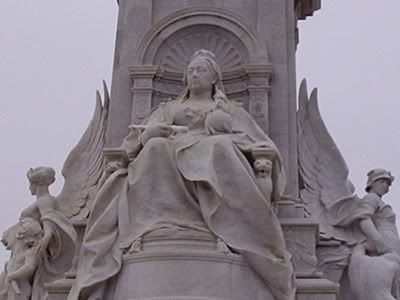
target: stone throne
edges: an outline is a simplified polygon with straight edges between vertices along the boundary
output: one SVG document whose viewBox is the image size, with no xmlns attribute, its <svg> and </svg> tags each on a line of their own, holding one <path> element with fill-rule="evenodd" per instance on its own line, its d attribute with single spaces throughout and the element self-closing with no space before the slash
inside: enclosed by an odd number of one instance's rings
<svg viewBox="0 0 400 300">
<path fill-rule="evenodd" d="M 204 48 L 215 53 L 223 72 L 224 84 L 228 98 L 241 104 L 279 147 L 285 164 L 288 183 L 285 194 L 278 204 L 278 212 L 285 235 L 288 249 L 293 256 L 298 282 L 297 299 L 335 299 L 337 286 L 322 278 L 316 270 L 315 248 L 318 242 L 318 224 L 306 218 L 303 206 L 299 198 L 296 114 L 295 50 L 298 39 L 296 25 L 298 19 L 303 19 L 319 8 L 319 1 L 303 0 L 263 0 L 241 1 L 205 0 L 120 0 L 111 97 L 107 128 L 106 145 L 109 149 L 118 147 L 127 133 L 129 124 L 139 123 L 150 114 L 151 110 L 161 102 L 176 98 L 182 89 L 183 70 L 188 59 L 196 50 Z M 207 235 L 187 242 L 184 238 L 173 241 L 163 240 L 156 236 L 142 242 L 137 248 L 144 253 L 126 255 L 124 262 L 125 266 L 120 275 L 121 291 L 131 294 L 132 299 L 229 299 L 230 295 L 236 294 L 235 299 L 272 299 L 240 258 L 225 255 L 224 248 Z M 51 299 L 65 299 L 72 279 L 48 286 Z M 146 254 L 145 250 L 157 249 L 168 250 L 171 244 L 190 248 L 189 252 L 174 251 Z M 157 282 L 158 288 L 154 294 L 149 292 L 148 283 Z M 173 272 L 170 280 L 166 280 L 159 268 Z M 192 295 L 177 297 L 183 291 L 192 291 Z M 189 277 L 186 270 L 196 270 Z M 197 250 L 206 251 L 199 255 Z M 200 294 L 208 289 L 208 293 Z"/>
</svg>

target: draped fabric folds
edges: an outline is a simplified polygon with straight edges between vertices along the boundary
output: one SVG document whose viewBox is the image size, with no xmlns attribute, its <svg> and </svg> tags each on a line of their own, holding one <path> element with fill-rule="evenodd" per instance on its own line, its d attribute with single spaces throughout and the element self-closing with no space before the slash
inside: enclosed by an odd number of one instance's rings
<svg viewBox="0 0 400 300">
<path fill-rule="evenodd" d="M 295 298 L 294 274 L 290 255 L 286 250 L 280 223 L 258 185 L 248 158 L 252 147 L 262 147 L 276 153 L 276 157 L 273 163 L 273 179 L 275 195 L 282 194 L 285 184 L 285 178 L 281 158 L 275 145 L 244 110 L 232 104 L 230 109 L 233 122 L 233 132 L 228 134 L 209 135 L 204 129 L 204 118 L 195 114 L 181 116 L 187 109 L 184 101 L 176 100 L 155 110 L 145 124 L 175 124 L 189 126 L 189 132 L 179 133 L 170 138 L 152 138 L 143 146 L 141 142 L 141 131 L 132 130 L 121 145 L 133 159 L 128 168 L 119 170 L 110 176 L 100 191 L 94 203 L 83 243 L 77 279 L 69 296 L 68 300 L 87 299 L 112 299 L 113 284 L 122 266 L 122 255 L 140 237 L 149 232 L 165 228 L 177 228 L 195 231 L 208 231 L 224 241 L 229 247 L 243 256 L 264 281 L 277 300 L 290 300 Z"/>
</svg>

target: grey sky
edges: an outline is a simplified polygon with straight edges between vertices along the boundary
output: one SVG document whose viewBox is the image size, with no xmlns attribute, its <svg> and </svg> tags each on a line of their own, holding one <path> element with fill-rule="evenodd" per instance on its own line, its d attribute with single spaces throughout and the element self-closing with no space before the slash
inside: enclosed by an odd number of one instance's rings
<svg viewBox="0 0 400 300">
<path fill-rule="evenodd" d="M 0 132 L 3 141 L 0 150 L 1 213 L 0 230 L 3 231 L 17 220 L 20 211 L 32 202 L 25 175 L 27 168 L 42 165 L 54 166 L 58 174 L 58 181 L 52 188 L 52 193 L 57 195 L 62 186 L 61 170 L 63 162 L 80 137 L 90 119 L 94 108 L 95 90 L 101 88 L 101 80 L 105 79 L 110 84 L 114 45 L 117 10 L 116 0 L 55 1 L 43 0 L 28 1 L 20 0 L 1 0 L 0 5 Z M 300 44 L 298 48 L 298 81 L 306 76 L 310 87 L 319 87 L 320 108 L 327 126 L 342 152 L 350 169 L 350 177 L 358 192 L 362 196 L 367 170 L 376 167 L 389 168 L 397 178 L 391 192 L 385 199 L 400 213 L 400 168 L 397 157 L 400 152 L 399 130 L 400 126 L 400 84 L 400 37 L 398 33 L 400 4 L 399 0 L 339 0 L 331 1 L 325 0 L 321 11 L 317 12 L 314 17 L 300 23 Z M 0 263 L 5 261 L 9 254 L 0 249 Z"/>
</svg>

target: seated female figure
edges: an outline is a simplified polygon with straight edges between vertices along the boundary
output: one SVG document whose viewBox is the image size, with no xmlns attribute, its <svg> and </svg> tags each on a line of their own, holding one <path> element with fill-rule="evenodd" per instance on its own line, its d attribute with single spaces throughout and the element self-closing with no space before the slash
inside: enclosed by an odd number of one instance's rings
<svg viewBox="0 0 400 300">
<path fill-rule="evenodd" d="M 199 50 L 193 56 L 187 67 L 184 82 L 186 88 L 176 100 L 161 104 L 141 126 L 133 126 L 122 145 L 131 161 L 127 169 L 117 171 L 109 177 L 97 196 L 91 214 L 83 245 L 77 283 L 73 288 L 69 299 L 102 299 L 101 284 L 118 275 L 122 266 L 122 254 L 131 251 L 137 240 L 151 232 L 160 231 L 187 230 L 191 232 L 210 232 L 235 252 L 241 254 L 260 276 L 277 299 L 294 299 L 294 278 L 290 255 L 286 252 L 281 226 L 270 205 L 272 197 L 277 197 L 283 192 L 285 181 L 281 157 L 275 145 L 243 109 L 227 100 L 223 90 L 220 70 L 212 53 L 205 50 Z M 273 154 L 272 165 L 272 193 L 262 192 L 248 158 L 254 148 L 262 148 Z M 96 269 L 96 274 L 91 273 L 91 269 Z"/>
</svg>

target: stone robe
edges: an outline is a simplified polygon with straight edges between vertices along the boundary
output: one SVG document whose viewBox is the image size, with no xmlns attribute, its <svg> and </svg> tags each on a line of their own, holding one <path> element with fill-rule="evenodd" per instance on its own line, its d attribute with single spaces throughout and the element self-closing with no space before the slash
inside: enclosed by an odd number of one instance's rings
<svg viewBox="0 0 400 300">
<path fill-rule="evenodd" d="M 294 275 L 290 254 L 285 250 L 284 238 L 279 221 L 269 204 L 271 199 L 266 199 L 257 184 L 253 170 L 248 160 L 252 147 L 262 147 L 276 152 L 276 158 L 273 165 L 274 196 L 282 194 L 285 184 L 282 161 L 275 145 L 244 110 L 232 104 L 228 104 L 232 124 L 230 133 L 211 135 L 205 127 L 205 120 L 209 112 L 193 109 L 183 100 L 175 100 L 156 109 L 145 123 L 149 125 L 158 123 L 188 126 L 189 132 L 179 133 L 170 138 L 152 138 L 142 146 L 140 130 L 132 130 L 121 145 L 133 160 L 126 170 L 120 170 L 111 175 L 100 191 L 94 203 L 83 243 L 77 279 L 68 299 L 112 299 L 113 282 L 122 268 L 122 256 L 137 239 L 147 233 L 167 228 L 174 228 L 178 230 L 209 231 L 222 240 L 234 251 L 241 254 L 264 281 L 277 300 L 294 299 L 295 290 Z"/>
</svg>

